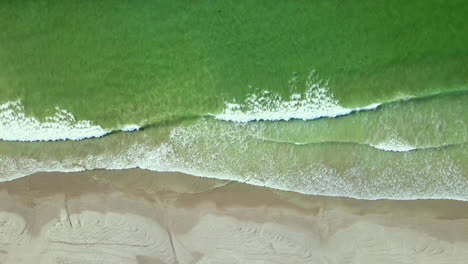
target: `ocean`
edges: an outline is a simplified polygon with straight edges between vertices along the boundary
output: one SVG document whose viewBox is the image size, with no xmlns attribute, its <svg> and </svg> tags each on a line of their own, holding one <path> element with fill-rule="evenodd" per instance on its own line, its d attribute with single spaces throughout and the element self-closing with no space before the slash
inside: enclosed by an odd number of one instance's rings
<svg viewBox="0 0 468 264">
<path fill-rule="evenodd" d="M 212 1 L 165 0 L 101 1 L 5 1 L 0 2 L 0 180 L 6 181 L 40 172 L 140 168 L 157 171 L 177 171 L 197 176 L 230 180 L 307 194 L 351 197 L 361 199 L 451 199 L 468 201 L 468 11 L 468 2 L 464 0 L 443 1 L 439 0 L 389 1 L 382 0 Z"/>
</svg>

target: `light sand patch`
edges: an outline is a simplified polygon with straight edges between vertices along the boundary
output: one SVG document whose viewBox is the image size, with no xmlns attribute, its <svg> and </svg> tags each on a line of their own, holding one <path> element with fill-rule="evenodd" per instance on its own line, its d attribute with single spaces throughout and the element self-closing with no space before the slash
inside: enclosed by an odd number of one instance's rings
<svg viewBox="0 0 468 264">
<path fill-rule="evenodd" d="M 155 173 L 138 170 L 116 172 L 110 171 L 99 171 L 70 174 L 60 173 L 43 173 L 0 184 L 0 263 L 146 263 L 384 263 L 438 263 L 465 264 L 468 257 L 468 203 L 452 201 L 363 201 L 350 199 L 309 196 L 228 182 L 213 182 L 207 179 L 174 173 Z"/>
</svg>

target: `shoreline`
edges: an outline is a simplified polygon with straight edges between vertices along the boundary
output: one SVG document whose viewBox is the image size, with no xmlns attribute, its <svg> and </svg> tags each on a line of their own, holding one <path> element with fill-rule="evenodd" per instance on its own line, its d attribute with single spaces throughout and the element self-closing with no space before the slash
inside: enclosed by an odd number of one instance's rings
<svg viewBox="0 0 468 264">
<path fill-rule="evenodd" d="M 248 185 L 253 187 L 270 189 L 274 191 L 289 193 L 294 193 L 300 195 L 315 197 L 338 198 L 365 201 L 437 201 L 442 200 L 447 201 L 468 202 L 468 197 L 464 199 L 451 197 L 447 198 L 435 197 L 434 198 L 430 197 L 404 198 L 400 199 L 394 198 L 370 198 L 329 194 L 314 194 L 304 193 L 300 191 L 291 190 L 276 186 L 270 186 L 262 185 L 237 179 L 219 178 L 208 176 L 196 175 L 185 172 L 177 171 L 160 171 L 144 168 L 139 168 L 129 167 L 127 168 L 99 168 L 91 169 L 77 168 L 66 171 L 53 170 L 35 171 L 25 175 L 9 177 L 2 177 L 1 172 L 0 173 L 0 184 L 19 180 L 37 175 L 46 174 L 93 174 L 101 175 L 101 172 L 111 172 L 118 175 L 125 174 L 128 172 L 132 172 L 139 171 L 139 174 L 170 175 L 184 175 L 191 178 L 194 177 L 204 179 L 200 181 L 230 182 L 234 182 L 240 184 Z M 9 160 L 0 160 L 1 161 L 6 162 Z"/>
<path fill-rule="evenodd" d="M 392 263 L 403 260 L 415 263 L 464 263 L 468 256 L 468 203 L 454 200 L 415 200 L 405 201 L 383 200 L 359 200 L 350 198 L 311 196 L 234 182 L 196 177 L 179 173 L 160 173 L 138 169 L 120 171 L 90 171 L 71 173 L 41 173 L 0 184 L 0 263 L 208 263 L 212 262 L 233 263 L 250 263 L 260 260 L 279 263 Z"/>
</svg>

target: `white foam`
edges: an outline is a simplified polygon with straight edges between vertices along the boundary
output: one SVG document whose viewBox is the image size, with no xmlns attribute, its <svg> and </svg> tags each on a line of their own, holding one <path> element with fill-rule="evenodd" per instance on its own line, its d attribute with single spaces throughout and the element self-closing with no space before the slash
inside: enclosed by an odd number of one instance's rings
<svg viewBox="0 0 468 264">
<path fill-rule="evenodd" d="M 135 124 L 131 124 L 127 125 L 124 125 L 126 126 L 122 127 L 121 131 L 126 132 L 131 132 L 140 130 L 141 127 Z"/>
<path fill-rule="evenodd" d="M 335 143 L 336 143 L 359 144 L 369 146 L 379 150 L 391 152 L 405 152 L 412 151 L 417 149 L 421 149 L 422 148 L 415 147 L 400 141 L 394 140 L 389 140 L 376 144 L 360 143 L 356 142 L 340 141 L 332 141 L 310 142 L 291 142 L 287 141 L 269 140 L 274 142 L 279 143 L 291 144 L 299 146 L 305 146 L 311 144 Z"/>
<path fill-rule="evenodd" d="M 93 125 L 92 121 L 84 120 L 76 120 L 74 116 L 66 110 L 56 107 L 54 115 L 46 117 L 43 122 L 36 118 L 26 115 L 21 100 L 17 100 L 4 103 L 0 105 L 0 140 L 13 141 L 46 141 L 69 140 L 78 140 L 95 137 L 100 137 L 110 132 L 97 125 Z"/>
<path fill-rule="evenodd" d="M 380 150 L 388 151 L 393 152 L 406 152 L 414 150 L 418 149 L 417 148 L 399 140 L 393 139 L 389 139 L 375 145 L 371 144 L 370 143 L 371 146 Z"/>
<path fill-rule="evenodd" d="M 225 102 L 225 108 L 223 112 L 214 116 L 218 119 L 228 121 L 238 122 L 261 121 L 259 120 L 272 121 L 297 119 L 310 120 L 325 117 L 335 117 L 349 114 L 356 111 L 367 110 L 371 110 L 376 108 L 381 104 L 373 104 L 360 108 L 356 108 L 352 109 L 341 106 L 330 91 L 328 83 L 318 79 L 313 70 L 305 83 L 306 87 L 306 91 L 304 94 L 294 93 L 288 98 L 284 98 L 278 94 L 265 90 L 259 93 L 254 93 L 248 96 L 246 100 L 242 103 L 230 102 Z M 296 82 L 295 78 L 289 82 Z M 294 85 L 293 90 L 297 89 Z"/>
</svg>

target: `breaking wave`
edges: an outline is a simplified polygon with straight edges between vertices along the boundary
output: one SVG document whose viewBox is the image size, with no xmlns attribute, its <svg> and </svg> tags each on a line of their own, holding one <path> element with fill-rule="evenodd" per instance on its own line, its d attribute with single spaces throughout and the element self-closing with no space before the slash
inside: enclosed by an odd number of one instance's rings
<svg viewBox="0 0 468 264">
<path fill-rule="evenodd" d="M 328 86 L 328 82 L 321 80 L 317 77 L 316 71 L 312 71 L 309 75 L 305 83 L 306 91 L 303 93 L 294 93 L 288 98 L 283 98 L 281 95 L 265 90 L 259 93 L 250 94 L 243 103 L 231 102 L 226 102 L 224 112 L 214 115 L 218 119 L 226 121 L 241 122 L 258 121 L 262 120 L 269 121 L 289 120 L 294 119 L 311 120 L 324 117 L 335 117 L 349 114 L 358 111 L 375 109 L 381 104 L 371 104 L 367 106 L 352 109 L 341 106 L 336 98 L 335 99 Z M 290 81 L 292 85 L 292 91 L 297 90 L 297 77 L 293 77 Z"/>
<path fill-rule="evenodd" d="M 9 141 L 48 141 L 71 140 L 80 140 L 90 138 L 102 137 L 113 131 L 107 130 L 98 125 L 93 124 L 93 122 L 88 120 L 77 120 L 74 115 L 64 109 L 55 106 L 55 113 L 40 120 L 34 117 L 26 115 L 23 105 L 20 100 L 16 100 L 0 104 L 0 140 Z M 124 126 L 120 131 L 129 132 L 139 130 L 140 126 L 132 124 Z"/>
</svg>

